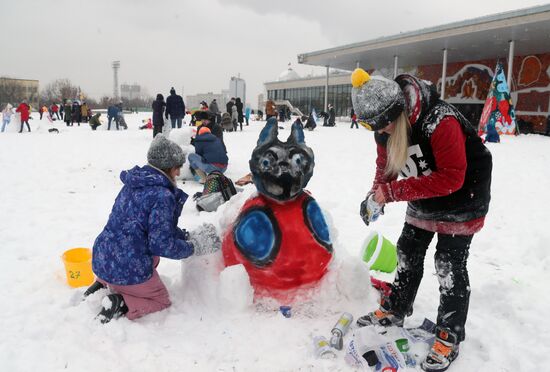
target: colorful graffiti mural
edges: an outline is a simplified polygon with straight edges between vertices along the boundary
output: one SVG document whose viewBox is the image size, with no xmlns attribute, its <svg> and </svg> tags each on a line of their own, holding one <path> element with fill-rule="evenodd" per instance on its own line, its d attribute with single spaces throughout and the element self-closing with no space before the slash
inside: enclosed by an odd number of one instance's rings
<svg viewBox="0 0 550 372">
<path fill-rule="evenodd" d="M 515 104 L 515 111 L 517 123 L 524 123 L 529 131 L 544 133 L 546 128 L 546 119 L 550 113 L 550 53 L 534 55 L 515 56 L 512 75 L 511 97 Z M 451 63 L 447 64 L 447 78 L 445 84 L 445 99 L 451 103 L 464 104 L 483 104 L 489 94 L 494 73 L 492 68 L 498 63 L 496 59 Z M 417 74 L 420 78 L 434 82 L 440 91 L 442 65 L 417 66 Z M 502 60 L 502 65 L 505 72 L 507 71 L 507 61 Z"/>
</svg>

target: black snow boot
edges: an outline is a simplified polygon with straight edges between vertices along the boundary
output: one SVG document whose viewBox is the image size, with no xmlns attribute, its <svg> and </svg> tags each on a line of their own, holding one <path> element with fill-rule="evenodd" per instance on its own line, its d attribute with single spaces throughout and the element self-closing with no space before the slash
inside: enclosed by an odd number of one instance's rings
<svg viewBox="0 0 550 372">
<path fill-rule="evenodd" d="M 96 292 L 101 289 L 105 288 L 105 286 L 101 283 L 99 281 L 95 281 L 84 293 L 82 298 L 86 298 L 90 295 Z"/>
<path fill-rule="evenodd" d="M 421 365 L 422 369 L 427 372 L 439 372 L 446 371 L 450 365 L 457 357 L 459 353 L 459 347 L 458 338 L 456 334 L 452 332 L 447 328 L 437 327 L 436 330 L 436 337 L 433 345 L 430 351 Z"/>
<path fill-rule="evenodd" d="M 125 303 L 122 295 L 118 294 L 110 294 L 103 299 L 102 304 L 102 309 L 96 317 L 103 324 L 110 322 L 112 319 L 116 319 L 122 316 L 128 312 L 128 308 Z"/>
</svg>

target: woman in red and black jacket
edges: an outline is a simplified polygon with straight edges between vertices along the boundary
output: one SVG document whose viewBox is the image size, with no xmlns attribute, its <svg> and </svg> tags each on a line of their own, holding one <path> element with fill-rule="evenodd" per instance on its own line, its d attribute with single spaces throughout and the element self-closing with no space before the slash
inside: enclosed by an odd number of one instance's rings
<svg viewBox="0 0 550 372">
<path fill-rule="evenodd" d="M 24 99 L 17 108 L 15 112 L 19 112 L 21 116 L 21 127 L 19 133 L 23 132 L 24 125 L 25 123 L 29 132 L 31 131 L 30 126 L 28 121 L 30 117 L 30 107 Z"/>
<path fill-rule="evenodd" d="M 352 101 L 359 123 L 374 132 L 377 146 L 376 173 L 372 188 L 361 206 L 361 216 L 367 225 L 383 213 L 383 206 L 389 202 L 408 201 L 404 228 L 397 244 L 399 265 L 391 294 L 378 310 L 358 319 L 360 326 L 372 324 L 402 326 L 405 316 L 411 314 L 413 304 L 423 273 L 424 259 L 428 245 L 437 233 L 435 265 L 440 285 L 440 296 L 435 343 L 421 367 L 427 371 L 444 371 L 458 355 L 458 346 L 465 336 L 464 327 L 468 310 L 470 288 L 466 263 L 473 235 L 482 228 L 489 207 L 492 164 L 492 157 L 472 126 L 454 107 L 441 100 L 433 85 L 410 75 L 400 75 L 394 81 L 377 77 L 370 77 L 364 70 L 358 69 L 352 74 Z"/>
</svg>

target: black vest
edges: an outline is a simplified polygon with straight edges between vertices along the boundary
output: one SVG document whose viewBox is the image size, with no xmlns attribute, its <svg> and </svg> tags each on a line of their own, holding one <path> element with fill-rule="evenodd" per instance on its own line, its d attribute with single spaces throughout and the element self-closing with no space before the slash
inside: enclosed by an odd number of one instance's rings
<svg viewBox="0 0 550 372">
<path fill-rule="evenodd" d="M 472 125 L 464 118 L 456 108 L 442 101 L 438 100 L 428 113 L 416 123 L 412 125 L 412 129 L 409 150 L 409 157 L 401 175 L 406 178 L 411 177 L 426 176 L 437 169 L 431 145 L 431 136 L 443 118 L 447 116 L 453 116 L 459 122 L 466 137 L 465 147 L 466 153 L 467 167 L 463 186 L 450 195 L 412 201 L 408 202 L 407 215 L 420 219 L 426 220 L 452 222 L 467 222 L 485 216 L 489 209 L 492 162 L 492 157 L 490 152 L 483 144 Z M 385 146 L 384 139 L 377 135 L 377 142 Z"/>
</svg>

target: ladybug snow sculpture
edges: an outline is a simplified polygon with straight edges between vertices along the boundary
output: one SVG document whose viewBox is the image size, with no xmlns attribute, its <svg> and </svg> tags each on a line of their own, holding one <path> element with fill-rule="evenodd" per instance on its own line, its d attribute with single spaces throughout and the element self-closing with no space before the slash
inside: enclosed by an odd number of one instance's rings
<svg viewBox="0 0 550 372">
<path fill-rule="evenodd" d="M 270 118 L 261 132 L 255 149 L 249 162 L 253 181 L 260 195 L 247 200 L 241 210 L 235 223 L 225 234 L 222 248 L 225 266 L 243 264 L 257 293 L 281 298 L 280 292 L 316 283 L 323 277 L 333 256 L 333 251 L 327 224 L 319 206 L 313 197 L 304 188 L 313 174 L 314 162 L 313 150 L 305 145 L 303 129 L 294 124 L 287 142 L 282 142 L 277 138 L 278 127 L 276 118 Z"/>
</svg>

